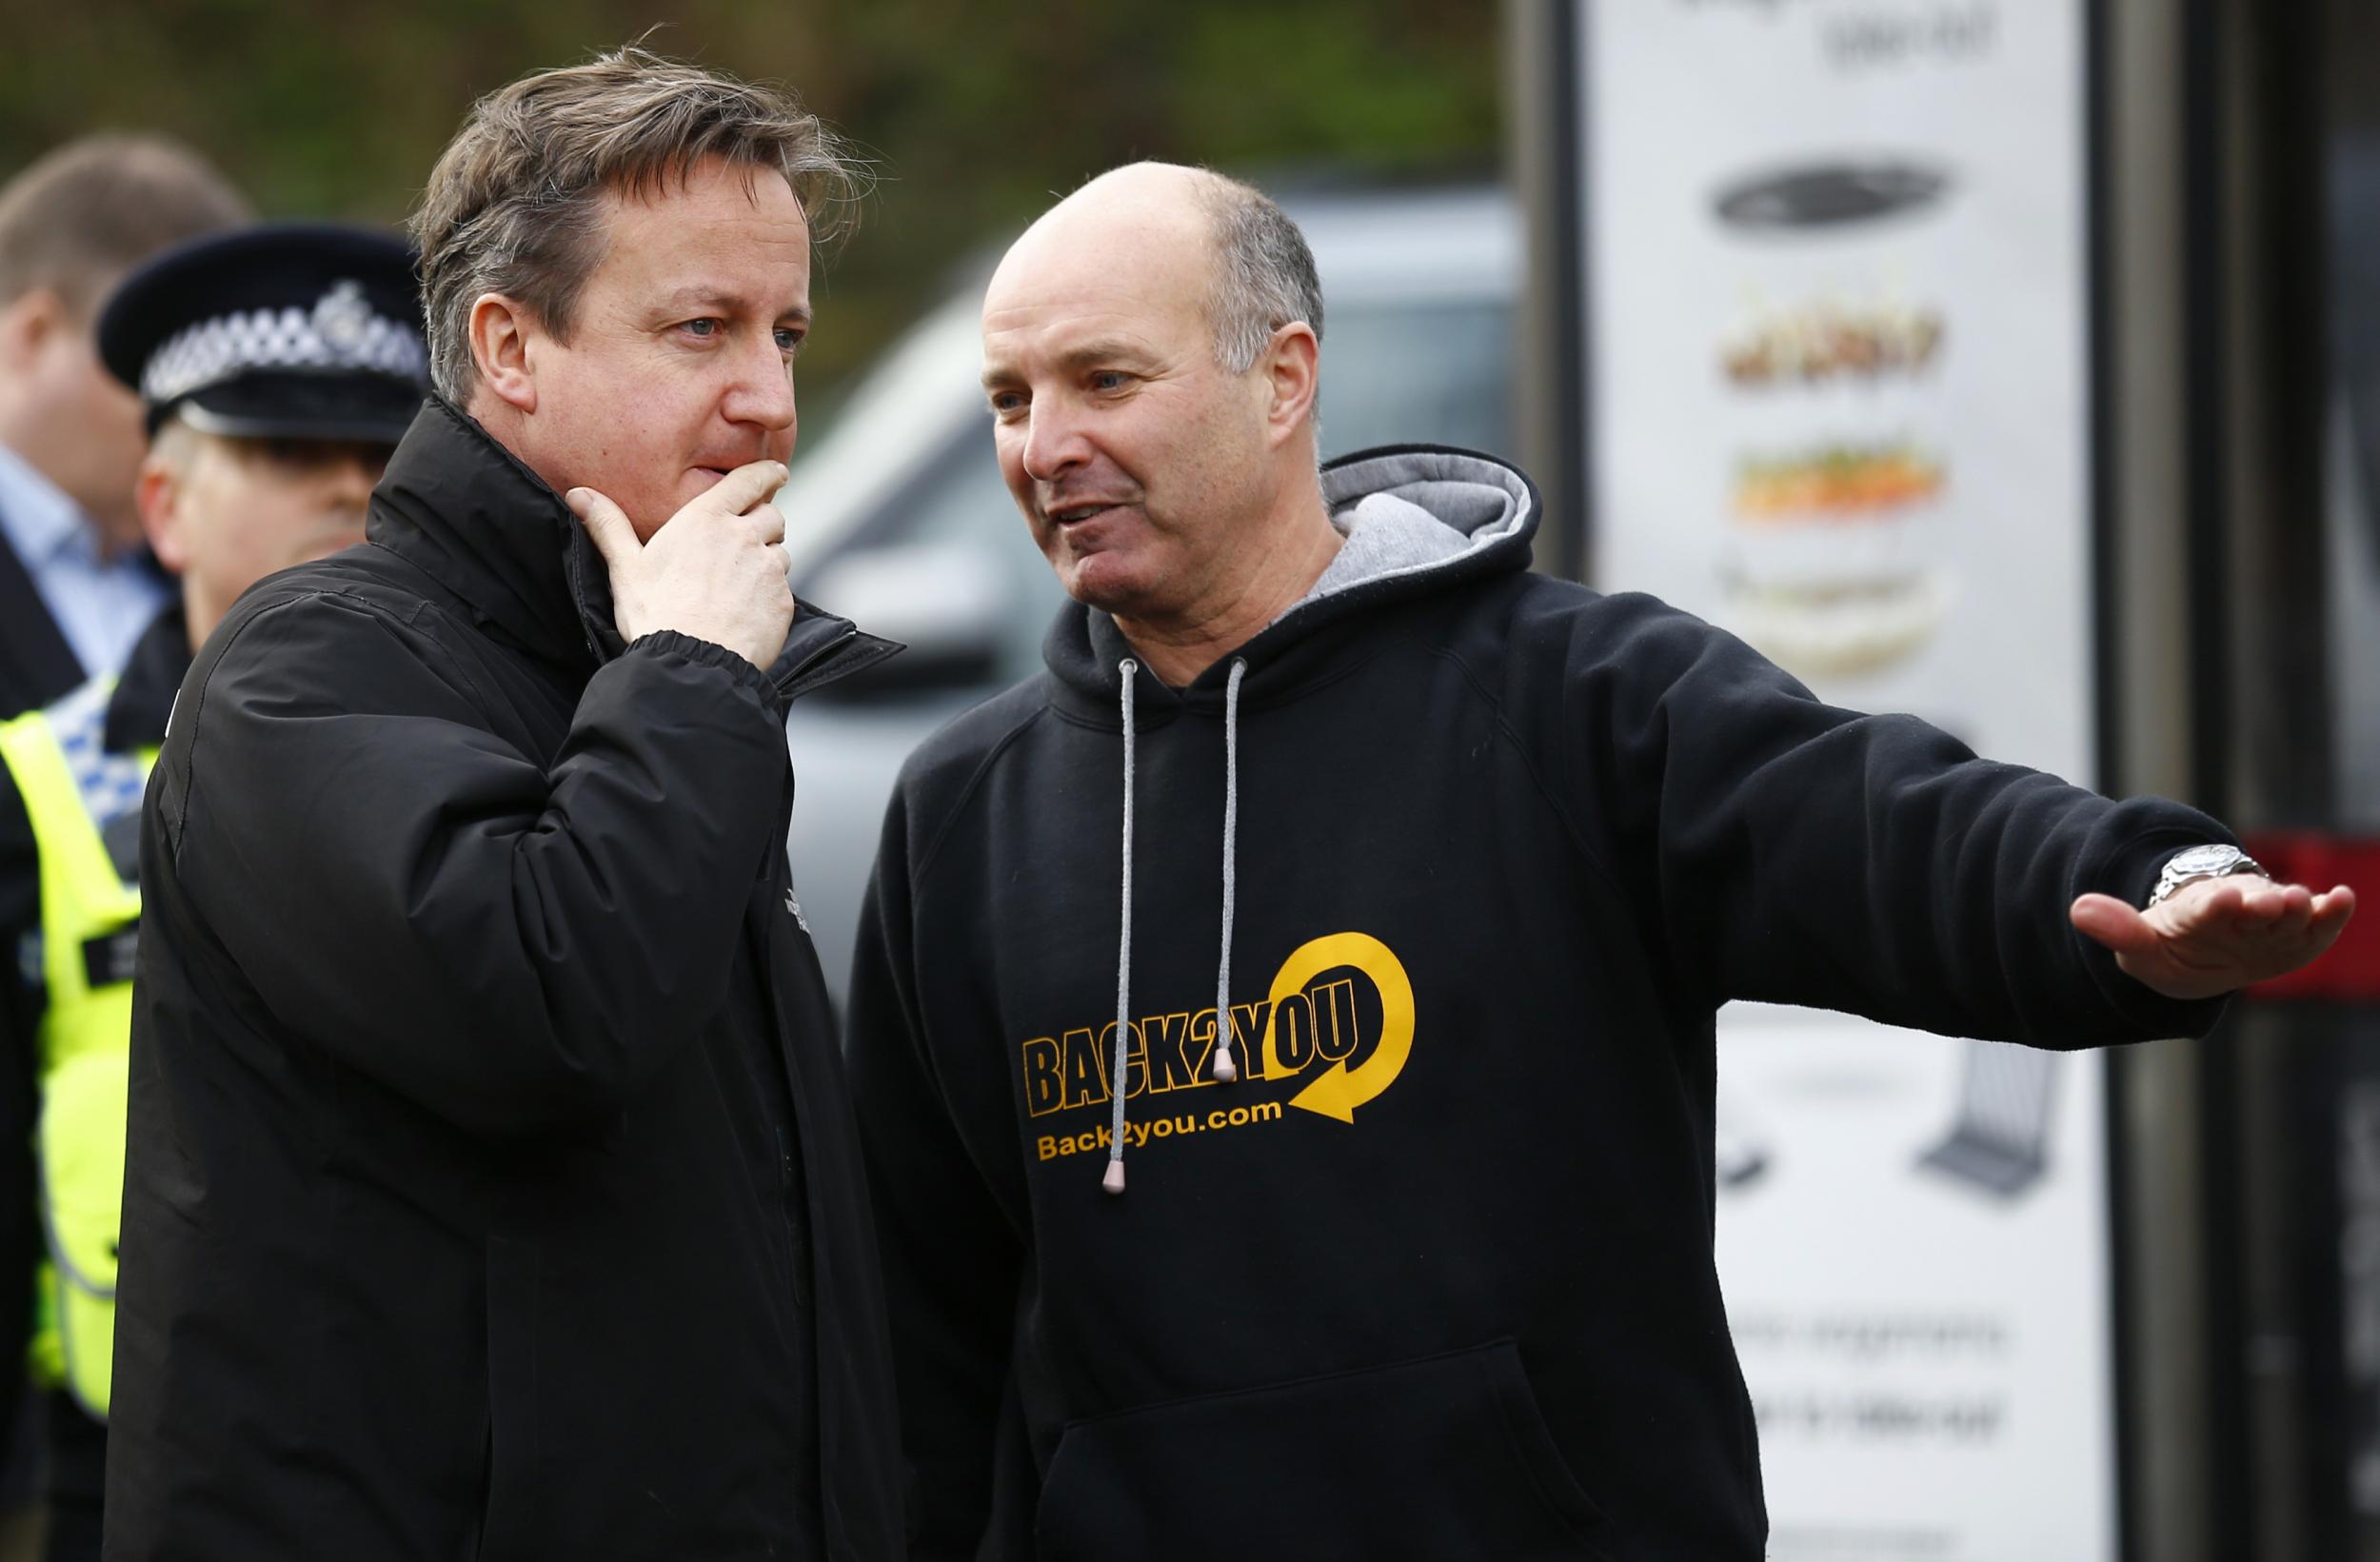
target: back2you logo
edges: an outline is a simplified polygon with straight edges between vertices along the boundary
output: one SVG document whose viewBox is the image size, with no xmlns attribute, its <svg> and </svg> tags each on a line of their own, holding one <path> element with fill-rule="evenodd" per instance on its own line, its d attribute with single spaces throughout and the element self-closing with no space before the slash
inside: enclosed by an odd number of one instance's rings
<svg viewBox="0 0 2380 1562">
<path fill-rule="evenodd" d="M 1222 1083 L 1214 1075 L 1220 1018 L 1214 1006 L 1148 1015 L 1131 1025 L 1125 1040 L 1128 1148 L 1180 1135 L 1280 1120 L 1291 1108 L 1348 1122 L 1394 1083 L 1410 1058 L 1415 1034 L 1415 998 L 1406 970 L 1388 946 L 1366 933 L 1342 931 L 1299 945 L 1277 970 L 1263 1001 L 1230 1005 L 1228 1023 L 1241 1080 L 1221 1096 L 1204 1095 Z M 1109 1107 L 1115 1020 L 1032 1037 L 1018 1043 L 1025 1111 L 1035 1120 Z M 1105 1112 L 1075 1132 L 1030 1135 L 1039 1160 L 1107 1150 L 1111 1140 Z"/>
</svg>

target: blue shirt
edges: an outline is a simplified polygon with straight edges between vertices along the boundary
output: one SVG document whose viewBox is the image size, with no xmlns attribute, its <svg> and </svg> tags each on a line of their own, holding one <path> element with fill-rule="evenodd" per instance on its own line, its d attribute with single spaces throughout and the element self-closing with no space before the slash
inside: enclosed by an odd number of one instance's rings
<svg viewBox="0 0 2380 1562">
<path fill-rule="evenodd" d="M 98 528 L 65 493 L 4 445 L 0 445 L 0 528 L 88 676 L 117 673 L 144 630 L 169 600 L 170 587 L 137 551 L 109 559 L 100 548 Z"/>
</svg>

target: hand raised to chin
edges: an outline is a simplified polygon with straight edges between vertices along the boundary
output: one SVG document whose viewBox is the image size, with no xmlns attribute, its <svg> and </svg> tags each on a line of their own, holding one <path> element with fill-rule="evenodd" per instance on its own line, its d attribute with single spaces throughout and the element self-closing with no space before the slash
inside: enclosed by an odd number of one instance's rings
<svg viewBox="0 0 2380 1562">
<path fill-rule="evenodd" d="M 783 647 L 795 609 L 783 549 L 783 520 L 770 499 L 786 479 L 786 466 L 765 459 L 733 469 L 641 543 L 629 519 L 609 498 L 591 488 L 574 487 L 565 497 L 606 563 L 612 586 L 616 626 L 629 643 L 655 631 L 671 630 L 724 646 L 764 670 Z"/>
</svg>

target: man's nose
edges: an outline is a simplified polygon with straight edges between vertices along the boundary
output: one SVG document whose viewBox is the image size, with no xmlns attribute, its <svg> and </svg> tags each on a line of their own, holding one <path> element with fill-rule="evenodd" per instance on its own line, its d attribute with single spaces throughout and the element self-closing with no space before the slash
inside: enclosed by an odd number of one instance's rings
<svg viewBox="0 0 2380 1562">
<path fill-rule="evenodd" d="M 1079 414 L 1061 403 L 1038 402 L 1027 411 L 1027 430 L 1021 461 L 1027 476 L 1037 481 L 1049 482 L 1088 462 L 1092 450 Z"/>
<path fill-rule="evenodd" d="M 773 433 L 793 427 L 796 418 L 796 401 L 792 367 L 771 335 L 763 337 L 754 348 L 738 356 L 735 380 L 724 411 L 730 421 L 753 423 Z"/>
</svg>

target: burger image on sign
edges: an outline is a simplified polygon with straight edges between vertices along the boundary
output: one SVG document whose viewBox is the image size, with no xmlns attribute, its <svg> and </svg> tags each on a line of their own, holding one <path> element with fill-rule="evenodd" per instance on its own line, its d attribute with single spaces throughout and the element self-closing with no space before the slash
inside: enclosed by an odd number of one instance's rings
<svg viewBox="0 0 2380 1562">
<path fill-rule="evenodd" d="M 1936 375 L 1948 329 L 1942 307 L 1908 302 L 1887 280 L 1898 270 L 1899 237 L 1934 220 L 1955 186 L 1948 168 L 1906 153 L 1812 157 L 1750 172 L 1713 190 L 1710 209 L 1770 291 L 1784 283 L 1789 298 L 1778 306 L 1762 306 L 1719 343 L 1716 366 L 1730 394 L 1727 445 L 1739 451 L 1727 474 L 1718 567 L 1728 597 L 1725 623 L 1787 669 L 1813 681 L 1878 671 L 1909 658 L 1936 635 L 1951 596 L 1938 568 L 1940 513 L 1950 476 L 1939 446 L 1909 430 L 1931 423 L 1941 395 Z M 1847 273 L 1870 279 L 1848 295 L 1837 286 Z"/>
<path fill-rule="evenodd" d="M 1731 513 L 1721 567 L 1731 598 L 1729 623 L 1762 652 L 1802 677 L 1820 677 L 1873 671 L 1906 658 L 1930 639 L 1945 614 L 1948 594 L 1929 562 L 1925 524 L 1947 487 L 1944 463 L 1905 439 L 1874 443 L 1835 442 L 1741 458 L 1734 478 Z"/>
</svg>

